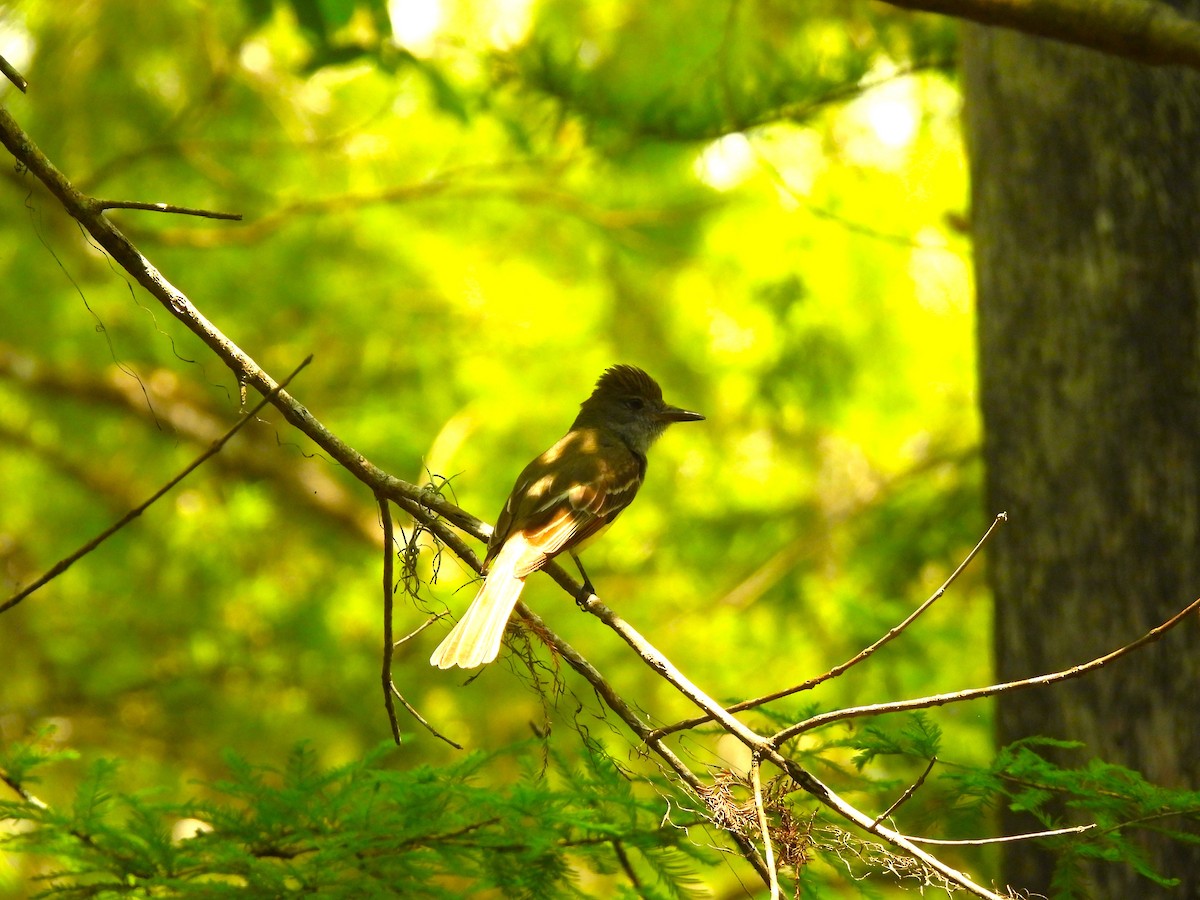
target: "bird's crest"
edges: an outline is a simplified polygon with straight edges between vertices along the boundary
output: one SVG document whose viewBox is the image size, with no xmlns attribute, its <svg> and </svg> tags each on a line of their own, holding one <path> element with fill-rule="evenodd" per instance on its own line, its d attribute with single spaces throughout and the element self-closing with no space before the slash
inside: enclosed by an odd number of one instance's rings
<svg viewBox="0 0 1200 900">
<path fill-rule="evenodd" d="M 629 365 L 622 364 L 610 367 L 601 375 L 595 387 L 593 394 L 601 392 L 623 395 L 633 395 L 658 401 L 662 401 L 662 391 L 657 382 L 642 369 Z"/>
</svg>

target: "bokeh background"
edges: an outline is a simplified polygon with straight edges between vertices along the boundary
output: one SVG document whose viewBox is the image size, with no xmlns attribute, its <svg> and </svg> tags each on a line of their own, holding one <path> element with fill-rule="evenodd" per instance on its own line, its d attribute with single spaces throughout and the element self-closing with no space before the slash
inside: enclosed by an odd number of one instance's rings
<svg viewBox="0 0 1200 900">
<path fill-rule="evenodd" d="M 602 369 L 619 361 L 647 368 L 672 402 L 706 413 L 706 423 L 672 429 L 654 449 L 643 494 L 587 560 L 600 594 L 710 694 L 731 701 L 802 681 L 844 660 L 889 629 L 942 582 L 993 518 L 981 503 L 966 196 L 953 23 L 862 3 L 437 2 L 164 2 L 23 0 L 0 11 L 0 49 L 32 82 L 27 97 L 0 86 L 4 104 L 63 172 L 89 194 L 242 212 L 242 224 L 124 211 L 111 217 L 204 314 L 278 379 L 312 352 L 316 358 L 290 389 L 327 426 L 385 470 L 415 483 L 436 482 L 463 508 L 491 522 L 522 466 L 562 434 Z M 48 739 L 81 755 L 43 775 L 39 797 L 66 803 L 88 759 L 119 758 L 123 786 L 185 797 L 225 771 L 225 750 L 270 764 L 304 740 L 327 766 L 357 759 L 390 736 L 379 690 L 380 538 L 373 498 L 302 436 L 268 413 L 148 513 L 0 620 L 0 740 L 20 740 L 52 724 Z M 220 361 L 131 282 L 25 174 L 8 165 L 0 182 L 0 594 L 9 595 L 151 493 L 238 417 L 240 390 Z M 603 713 L 582 683 L 564 674 L 564 692 L 545 694 L 507 654 L 470 684 L 425 662 L 447 626 L 439 623 L 397 651 L 395 683 L 427 718 L 470 749 L 499 750 L 555 724 L 556 752 L 575 753 L 571 723 Z M 986 684 L 990 673 L 989 609 L 978 566 L 915 629 L 849 675 L 779 709 L 781 715 Z M 524 598 L 643 709 L 667 722 L 689 712 L 623 645 L 544 578 L 532 578 Z M 395 629 L 403 634 L 445 608 L 461 613 L 473 595 L 472 572 L 425 543 L 418 597 L 398 597 Z M 990 707 L 977 704 L 935 711 L 946 759 L 978 763 L 990 752 Z M 390 766 L 445 765 L 461 755 L 402 718 L 406 741 Z M 0 861 L 0 895 L 24 896 L 30 859 Z M 732 748 L 697 737 L 690 751 L 714 765 L 744 765 Z M 477 776 L 500 786 L 520 776 L 502 755 Z M 739 882 L 729 866 L 703 875 L 717 896 Z M 614 756 L 635 753 L 616 727 L 601 729 Z"/>
</svg>

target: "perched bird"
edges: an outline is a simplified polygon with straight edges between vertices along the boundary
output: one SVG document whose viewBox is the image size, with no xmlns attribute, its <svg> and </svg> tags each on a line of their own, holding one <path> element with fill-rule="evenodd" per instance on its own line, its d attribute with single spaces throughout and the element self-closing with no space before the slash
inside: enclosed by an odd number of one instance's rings
<svg viewBox="0 0 1200 900">
<path fill-rule="evenodd" d="M 496 659 L 506 625 L 527 577 L 559 554 L 567 551 L 577 563 L 587 591 L 594 592 L 577 554 L 599 537 L 634 499 L 646 474 L 648 448 L 671 423 L 704 420 L 703 415 L 665 404 L 660 387 L 647 373 L 633 366 L 619 365 L 605 370 L 567 433 L 523 470 L 505 504 L 490 538 L 484 563 L 485 581 L 467 612 L 431 655 L 430 664 L 443 669 L 458 666 L 468 670 Z"/>
</svg>

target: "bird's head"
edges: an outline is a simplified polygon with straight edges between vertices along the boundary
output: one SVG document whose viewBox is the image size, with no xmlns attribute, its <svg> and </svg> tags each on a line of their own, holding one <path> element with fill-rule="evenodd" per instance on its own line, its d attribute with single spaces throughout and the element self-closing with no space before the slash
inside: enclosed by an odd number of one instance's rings
<svg viewBox="0 0 1200 900">
<path fill-rule="evenodd" d="M 671 424 L 678 422 L 699 421 L 705 419 L 703 415 L 664 403 L 659 384 L 643 370 L 629 365 L 617 365 L 609 368 L 601 375 L 592 393 L 581 405 L 581 410 L 573 427 L 599 427 L 615 431 L 635 449 L 644 453 L 651 443 Z"/>
</svg>

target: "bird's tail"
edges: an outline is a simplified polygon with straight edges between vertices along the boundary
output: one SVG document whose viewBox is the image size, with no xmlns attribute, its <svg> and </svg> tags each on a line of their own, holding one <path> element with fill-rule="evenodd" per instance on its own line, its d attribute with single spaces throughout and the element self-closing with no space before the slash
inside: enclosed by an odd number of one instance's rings
<svg viewBox="0 0 1200 900">
<path fill-rule="evenodd" d="M 465 614 L 435 650 L 430 659 L 431 664 L 442 669 L 458 666 L 465 669 L 471 669 L 494 660 L 498 654 L 507 622 L 524 586 L 525 578 L 514 574 L 529 546 L 521 534 L 517 533 L 508 538 L 494 561 L 483 585 Z"/>
</svg>

